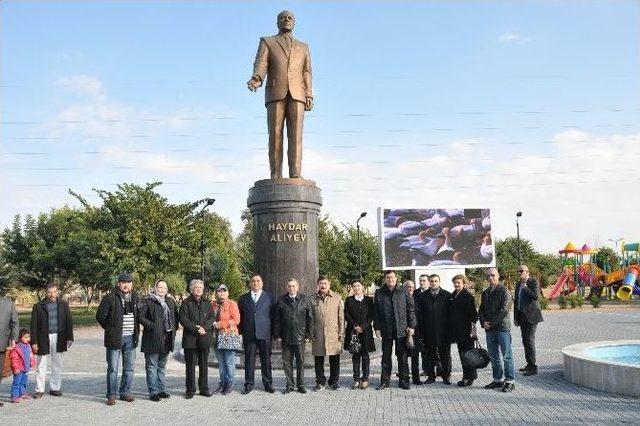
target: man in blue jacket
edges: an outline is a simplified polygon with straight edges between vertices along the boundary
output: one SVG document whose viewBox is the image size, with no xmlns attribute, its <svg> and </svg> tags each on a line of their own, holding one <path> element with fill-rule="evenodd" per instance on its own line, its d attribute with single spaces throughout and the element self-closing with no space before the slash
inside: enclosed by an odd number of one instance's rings
<svg viewBox="0 0 640 426">
<path fill-rule="evenodd" d="M 276 300 L 272 294 L 263 290 L 263 281 L 260 275 L 254 273 L 249 280 L 250 291 L 239 297 L 238 304 L 241 318 L 239 328 L 241 335 L 242 333 L 245 355 L 245 377 L 244 394 L 250 393 L 254 388 L 256 355 L 259 354 L 261 367 L 262 381 L 265 391 L 273 394 L 272 377 L 271 352 L 272 336 L 271 327 Z"/>
</svg>

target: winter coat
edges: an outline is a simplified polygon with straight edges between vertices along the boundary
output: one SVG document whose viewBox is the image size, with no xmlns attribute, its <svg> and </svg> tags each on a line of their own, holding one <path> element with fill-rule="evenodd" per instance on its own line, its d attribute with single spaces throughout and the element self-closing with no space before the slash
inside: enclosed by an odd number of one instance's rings
<svg viewBox="0 0 640 426">
<path fill-rule="evenodd" d="M 215 321 L 215 314 L 213 309 L 209 300 L 202 298 L 198 301 L 191 294 L 181 305 L 179 313 L 180 323 L 184 326 L 182 342 L 182 347 L 186 349 L 206 349 L 212 347 L 214 343 L 213 324 Z M 197 324 L 204 328 L 205 334 L 199 335 L 197 331 Z"/>
<path fill-rule="evenodd" d="M 96 320 L 104 330 L 104 346 L 109 349 L 122 349 L 122 334 L 124 307 L 124 300 L 121 293 L 116 288 L 112 292 L 103 297 L 96 313 Z M 134 320 L 133 345 L 135 348 L 138 342 L 140 330 L 140 325 L 138 319 L 138 308 L 139 300 L 137 294 L 131 293 L 131 304 L 133 308 Z"/>
<path fill-rule="evenodd" d="M 10 351 L 11 366 L 13 373 L 20 372 L 28 371 L 31 369 L 36 367 L 36 357 L 30 345 L 31 344 L 26 344 L 31 354 L 30 357 L 30 365 L 28 368 L 25 364 L 25 360 L 22 348 L 24 344 L 20 342 L 16 344 L 14 349 Z"/>
<path fill-rule="evenodd" d="M 238 326 L 241 322 L 241 318 L 238 306 L 236 302 L 230 299 L 226 299 L 222 304 L 216 301 L 212 301 L 212 308 L 216 314 L 216 322 L 218 326 L 217 333 L 238 333 Z"/>
<path fill-rule="evenodd" d="M 239 328 L 240 332 L 243 336 L 243 343 L 249 343 L 258 340 L 265 340 L 270 341 L 272 336 L 272 330 L 273 312 L 277 302 L 272 294 L 263 290 L 256 304 L 253 301 L 251 292 L 245 293 L 239 298 L 238 305 L 240 313 L 240 323 Z"/>
<path fill-rule="evenodd" d="M 387 339 L 405 338 L 407 328 L 415 329 L 417 323 L 415 313 L 414 302 L 413 297 L 408 294 L 405 289 L 398 285 L 391 291 L 386 285 L 376 290 L 374 297 L 374 329 L 381 332 L 382 338 Z"/>
<path fill-rule="evenodd" d="M 15 341 L 18 339 L 19 331 L 19 322 L 17 313 L 14 302 L 10 299 L 5 297 L 0 297 L 0 352 L 4 352 L 9 345 L 9 341 Z"/>
<path fill-rule="evenodd" d="M 292 301 L 288 292 L 279 298 L 275 311 L 273 327 L 274 329 L 274 337 L 282 339 L 282 344 L 287 345 L 299 345 L 304 344 L 305 339 L 314 340 L 314 321 L 313 310 L 306 296 L 298 294 L 295 301 Z"/>
<path fill-rule="evenodd" d="M 312 345 L 312 352 L 313 356 L 327 356 L 338 355 L 342 352 L 345 334 L 344 311 L 344 304 L 340 295 L 335 292 L 329 291 L 327 295 L 323 298 L 318 293 L 313 295 L 310 302 L 313 309 L 314 325 L 314 330 L 315 338 Z"/>
<path fill-rule="evenodd" d="M 153 354 L 166 354 L 174 350 L 175 337 L 179 324 L 179 313 L 177 304 L 175 300 L 167 295 L 165 301 L 174 318 L 173 327 L 169 333 L 165 330 L 164 321 L 164 310 L 160 302 L 153 297 L 144 297 L 140 303 L 138 314 L 140 323 L 143 327 L 141 346 L 141 352 Z M 167 334 L 171 335 L 167 339 Z"/>
<path fill-rule="evenodd" d="M 479 316 L 480 324 L 484 325 L 485 322 L 489 322 L 490 326 L 489 331 L 509 331 L 511 325 L 509 316 L 509 312 L 511 303 L 511 294 L 504 285 L 500 284 L 492 291 L 490 286 L 482 292 L 481 303 L 479 310 Z"/>
<path fill-rule="evenodd" d="M 51 351 L 49 337 L 49 318 L 46 306 L 47 301 L 46 299 L 33 306 L 31 320 L 31 345 L 38 345 L 38 351 L 37 355 L 48 355 Z M 55 352 L 63 352 L 67 351 L 67 342 L 74 340 L 72 316 L 67 302 L 57 300 L 57 342 Z"/>
<path fill-rule="evenodd" d="M 420 320 L 420 324 L 419 329 L 425 346 L 443 346 L 450 343 L 449 328 L 449 321 L 450 301 L 451 293 L 444 289 L 440 288 L 437 295 L 433 296 L 430 290 L 424 291 L 418 296 L 417 315 Z"/>
<path fill-rule="evenodd" d="M 529 277 L 524 286 L 519 281 L 516 285 L 514 300 L 514 325 L 519 326 L 518 312 L 522 312 L 526 319 L 531 324 L 536 324 L 543 322 L 543 318 L 539 301 L 539 297 L 541 293 L 540 285 L 536 279 Z M 519 292 L 521 299 L 523 300 L 519 300 Z M 522 291 L 519 290 L 522 285 Z M 519 305 L 521 309 L 517 309 Z"/>
<path fill-rule="evenodd" d="M 346 299 L 345 303 L 344 314 L 346 322 L 346 328 L 344 344 L 344 349 L 348 350 L 350 345 L 355 326 L 359 326 L 363 328 L 361 339 L 364 343 L 364 349 L 368 352 L 376 352 L 375 343 L 373 337 L 373 332 L 372 323 L 374 315 L 374 302 L 372 298 L 364 295 L 364 299 L 360 302 L 355 299 L 355 296 L 351 296 Z"/>
<path fill-rule="evenodd" d="M 472 324 L 476 323 L 478 319 L 478 315 L 473 295 L 466 289 L 462 289 L 459 293 L 455 292 L 451 295 L 450 324 L 450 334 L 452 342 L 461 343 L 466 343 L 471 342 L 472 338 L 470 337 L 472 328 Z"/>
</svg>

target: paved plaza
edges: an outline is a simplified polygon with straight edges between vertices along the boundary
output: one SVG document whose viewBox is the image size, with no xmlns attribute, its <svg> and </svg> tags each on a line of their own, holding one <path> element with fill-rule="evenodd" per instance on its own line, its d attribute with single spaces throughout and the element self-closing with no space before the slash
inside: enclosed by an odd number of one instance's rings
<svg viewBox="0 0 640 426">
<path fill-rule="evenodd" d="M 158 403 L 150 401 L 146 394 L 143 356 L 138 354 L 133 392 L 137 399 L 134 403 L 118 402 L 113 408 L 105 405 L 105 359 L 101 330 L 97 328 L 77 329 L 75 343 L 65 358 L 65 374 L 63 380 L 64 397 L 56 398 L 46 395 L 43 399 L 14 404 L 8 402 L 10 379 L 3 380 L 0 389 L 1 400 L 6 403 L 0 410 L 1 424 L 198 424 L 202 422 L 209 424 L 411 424 L 439 423 L 460 424 L 555 423 L 576 424 L 581 423 L 640 424 L 640 400 L 588 389 L 571 384 L 563 378 L 561 348 L 570 344 L 597 340 L 640 339 L 640 309 L 596 310 L 584 308 L 579 311 L 554 311 L 545 313 L 546 322 L 538 328 L 539 375 L 532 377 L 517 376 L 516 390 L 509 394 L 485 390 L 481 386 L 491 381 L 490 367 L 480 372 L 479 378 L 470 389 L 440 384 L 413 386 L 410 391 L 397 389 L 397 380 L 392 381 L 392 388 L 379 392 L 374 389 L 378 382 L 380 369 L 380 357 L 372 361 L 372 387 L 364 391 L 353 391 L 347 388 L 351 385 L 351 367 L 343 364 L 340 390 L 281 395 L 284 379 L 281 371 L 275 372 L 274 382 L 278 392 L 272 395 L 262 391 L 260 386 L 247 397 L 236 392 L 228 396 L 195 397 L 191 400 L 184 400 L 184 366 L 174 359 L 170 360 L 167 370 L 170 399 Z M 516 367 L 524 365 L 523 349 L 516 329 L 514 336 Z M 461 367 L 454 348 L 453 381 L 461 379 Z M 209 370 L 211 386 L 217 384 L 217 368 Z M 313 369 L 307 369 L 306 374 L 309 390 L 313 385 Z M 238 369 L 236 389 L 242 389 L 243 371 Z M 29 382 L 32 389 L 34 378 L 32 374 Z"/>
</svg>

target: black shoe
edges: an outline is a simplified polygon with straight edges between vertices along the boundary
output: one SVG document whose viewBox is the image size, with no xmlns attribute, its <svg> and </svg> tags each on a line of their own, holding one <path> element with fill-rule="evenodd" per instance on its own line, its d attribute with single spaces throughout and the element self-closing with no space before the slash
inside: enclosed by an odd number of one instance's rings
<svg viewBox="0 0 640 426">
<path fill-rule="evenodd" d="M 194 396 L 194 394 L 192 393 L 186 393 L 185 395 L 185 399 L 192 399 Z"/>
<path fill-rule="evenodd" d="M 155 395 L 151 395 L 150 398 L 151 401 L 157 402 L 161 401 L 161 398 L 159 394 L 153 394 Z"/>
<path fill-rule="evenodd" d="M 317 383 L 315 387 L 312 389 L 316 392 L 318 392 L 324 390 L 325 386 L 324 384 L 318 383 Z"/>
<path fill-rule="evenodd" d="M 503 387 L 502 388 L 502 392 L 508 393 L 509 392 L 513 391 L 515 388 L 515 384 L 513 383 L 505 383 Z"/>
<path fill-rule="evenodd" d="M 200 395 L 205 397 L 209 397 L 213 396 L 214 393 L 213 392 L 209 390 L 204 390 L 206 391 L 200 391 Z"/>
<path fill-rule="evenodd" d="M 460 380 L 462 381 L 457 382 L 457 385 L 460 387 L 467 387 L 472 385 L 473 384 L 473 380 L 465 379 Z"/>
<path fill-rule="evenodd" d="M 157 394 L 161 397 L 160 398 L 166 399 L 170 398 L 170 394 L 166 393 L 168 392 L 163 391 L 161 392 L 160 392 Z"/>
<path fill-rule="evenodd" d="M 297 388 L 297 391 L 302 394 L 306 394 L 307 393 L 307 389 L 303 386 Z"/>
<path fill-rule="evenodd" d="M 443 384 L 447 385 L 451 385 L 451 382 L 449 378 L 443 378 Z"/>
<path fill-rule="evenodd" d="M 417 379 L 413 379 L 412 382 L 415 385 L 423 385 L 423 383 L 418 377 Z"/>
<path fill-rule="evenodd" d="M 265 392 L 272 394 L 276 391 L 275 390 L 272 386 L 265 386 L 264 388 Z"/>
<path fill-rule="evenodd" d="M 502 382 L 497 382 L 493 381 L 489 384 L 484 386 L 485 389 L 494 389 L 503 387 L 504 383 Z"/>
<path fill-rule="evenodd" d="M 389 387 L 389 383 L 385 382 L 381 382 L 377 387 L 376 390 L 381 390 L 385 389 Z"/>
<path fill-rule="evenodd" d="M 522 368 L 519 368 L 519 371 L 522 372 L 528 371 L 530 367 L 529 365 L 526 366 Z"/>
<path fill-rule="evenodd" d="M 404 381 L 399 383 L 399 388 L 405 390 L 410 390 L 410 384 L 408 382 L 404 382 Z"/>
<path fill-rule="evenodd" d="M 328 384 L 328 385 L 330 389 L 335 391 L 336 390 L 340 388 L 338 387 L 340 387 L 338 383 L 332 383 Z"/>
<path fill-rule="evenodd" d="M 533 367 L 535 368 L 532 368 L 523 372 L 523 376 L 530 376 L 537 375 L 538 373 L 537 367 Z"/>
<path fill-rule="evenodd" d="M 217 388 L 213 391 L 213 394 L 217 394 L 221 393 L 223 389 L 223 385 L 221 384 L 219 384 Z"/>
<path fill-rule="evenodd" d="M 250 387 L 245 387 L 243 392 L 241 392 L 245 395 L 246 395 L 252 392 L 253 391 L 253 387 L 252 387 L 248 386 Z"/>
<path fill-rule="evenodd" d="M 435 383 L 436 380 L 435 377 L 428 376 L 427 380 L 423 383 L 430 384 Z"/>
<path fill-rule="evenodd" d="M 287 393 L 293 392 L 294 389 L 291 387 L 286 387 L 283 391 L 282 393 L 285 394 L 289 394 Z"/>
<path fill-rule="evenodd" d="M 220 394 L 223 395 L 227 395 L 233 392 L 233 388 L 234 389 L 232 385 L 228 384 L 223 387 L 223 389 Z"/>
<path fill-rule="evenodd" d="M 62 396 L 62 392 L 59 390 L 51 390 L 50 389 L 49 394 L 56 397 L 60 397 Z"/>
</svg>

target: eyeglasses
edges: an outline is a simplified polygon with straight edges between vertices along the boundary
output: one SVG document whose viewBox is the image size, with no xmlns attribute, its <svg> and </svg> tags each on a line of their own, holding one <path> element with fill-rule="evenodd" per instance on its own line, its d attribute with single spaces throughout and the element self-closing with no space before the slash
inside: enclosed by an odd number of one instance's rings
<svg viewBox="0 0 640 426">
<path fill-rule="evenodd" d="M 525 271 L 521 269 L 521 270 L 516 271 L 519 273 L 521 273 L 525 272 Z"/>
<path fill-rule="evenodd" d="M 498 275 L 495 274 L 487 274 L 487 277 L 494 277 Z"/>
</svg>

